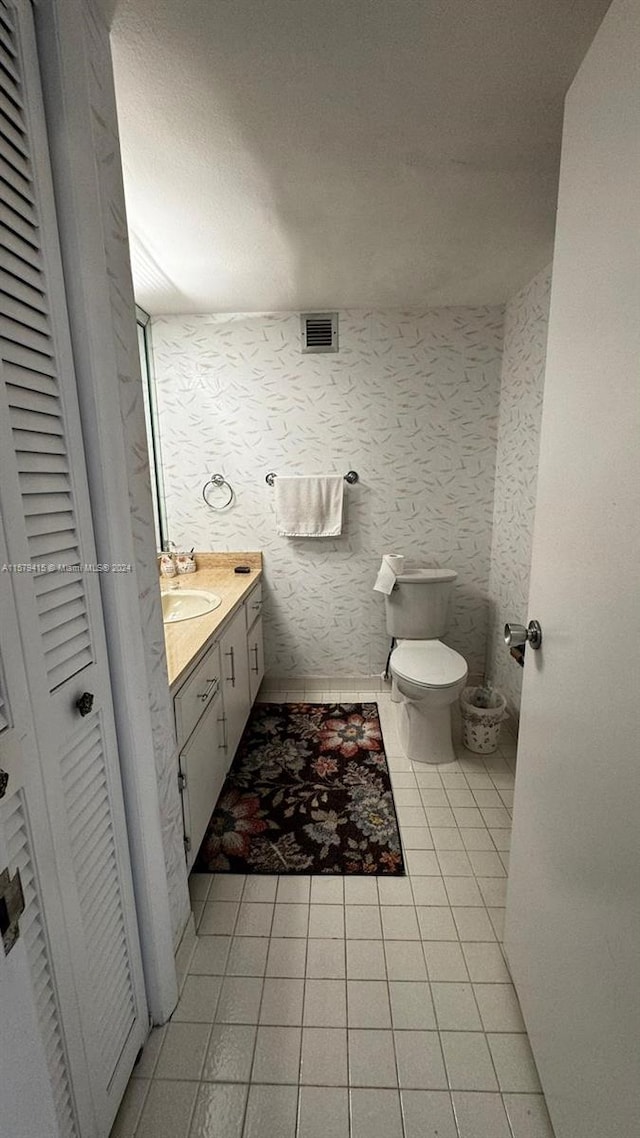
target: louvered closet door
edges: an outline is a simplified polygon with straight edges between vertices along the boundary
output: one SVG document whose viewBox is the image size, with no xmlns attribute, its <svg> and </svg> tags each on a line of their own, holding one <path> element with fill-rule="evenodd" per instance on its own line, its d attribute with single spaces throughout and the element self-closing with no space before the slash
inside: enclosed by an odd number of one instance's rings
<svg viewBox="0 0 640 1138">
<path fill-rule="evenodd" d="M 64 884 L 63 903 L 100 1135 L 107 1134 L 135 1056 L 146 1035 L 146 1013 L 101 610 L 99 574 L 96 568 L 85 468 L 66 313 L 31 14 L 27 0 L 0 0 L 0 369 L 0 497 L 10 562 L 24 567 L 13 580 L 37 737 L 42 752 L 46 799 L 55 845 L 57 873 Z M 84 691 L 94 695 L 92 710 L 82 717 L 75 704 Z"/>
</svg>

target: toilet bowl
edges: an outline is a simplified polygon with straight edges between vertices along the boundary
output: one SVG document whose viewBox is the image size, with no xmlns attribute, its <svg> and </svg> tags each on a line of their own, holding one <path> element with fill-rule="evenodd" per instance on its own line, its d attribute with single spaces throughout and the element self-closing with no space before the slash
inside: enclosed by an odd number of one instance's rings
<svg viewBox="0 0 640 1138">
<path fill-rule="evenodd" d="M 398 726 L 401 745 L 408 758 L 417 762 L 439 764 L 455 761 L 451 729 L 451 707 L 465 687 L 468 671 L 467 664 L 462 656 L 436 639 L 425 640 L 400 640 L 390 656 L 390 670 L 398 704 Z"/>
</svg>

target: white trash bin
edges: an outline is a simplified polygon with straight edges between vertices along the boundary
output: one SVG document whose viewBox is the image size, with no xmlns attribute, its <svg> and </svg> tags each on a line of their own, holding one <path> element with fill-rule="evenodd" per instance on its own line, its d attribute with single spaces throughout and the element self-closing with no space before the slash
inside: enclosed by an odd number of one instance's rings
<svg viewBox="0 0 640 1138">
<path fill-rule="evenodd" d="M 462 719 L 462 731 L 464 747 L 475 753 L 486 754 L 494 752 L 497 748 L 502 721 L 508 717 L 506 710 L 506 699 L 499 691 L 476 687 L 466 687 L 460 695 L 460 704 Z"/>
</svg>

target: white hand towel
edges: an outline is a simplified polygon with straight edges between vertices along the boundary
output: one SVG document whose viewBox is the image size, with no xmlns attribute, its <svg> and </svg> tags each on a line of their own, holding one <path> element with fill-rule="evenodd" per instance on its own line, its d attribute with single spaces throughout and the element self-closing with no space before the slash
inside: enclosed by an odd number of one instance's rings
<svg viewBox="0 0 640 1138">
<path fill-rule="evenodd" d="M 343 475 L 307 476 L 289 477 L 277 476 L 275 480 L 275 495 L 276 527 L 278 535 L 294 537 L 332 537 L 342 533 L 342 522 L 344 482 Z"/>
<path fill-rule="evenodd" d="M 400 555 L 386 554 L 383 556 L 381 565 L 373 589 L 386 595 L 390 595 L 396 583 L 396 578 L 402 571 L 404 564 L 404 556 Z"/>
</svg>

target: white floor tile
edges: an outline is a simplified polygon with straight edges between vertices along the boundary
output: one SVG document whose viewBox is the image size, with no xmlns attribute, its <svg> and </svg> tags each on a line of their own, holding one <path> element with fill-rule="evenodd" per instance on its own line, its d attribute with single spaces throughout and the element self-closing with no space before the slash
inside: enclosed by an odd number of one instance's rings
<svg viewBox="0 0 640 1138">
<path fill-rule="evenodd" d="M 401 1090 L 401 1097 L 405 1138 L 458 1138 L 458 1132 L 455 1123 L 450 1094 L 444 1091 L 431 1091 Z"/>
<path fill-rule="evenodd" d="M 274 902 L 276 898 L 276 894 L 278 883 L 278 877 L 275 875 L 268 875 L 257 874 L 247 876 L 242 897 L 242 902 Z"/>
<path fill-rule="evenodd" d="M 359 1089 L 354 1087 L 350 1092 L 351 1122 L 351 1138 L 402 1138 L 402 1124 L 399 1093 L 393 1090 Z"/>
<path fill-rule="evenodd" d="M 345 1027 L 347 1023 L 346 998 L 346 984 L 343 980 L 320 979 L 308 979 L 305 985 L 303 1022 L 305 1026 Z"/>
<path fill-rule="evenodd" d="M 308 940 L 308 945 L 306 965 L 306 974 L 309 978 L 318 979 L 344 979 L 346 974 L 345 955 L 345 941 L 337 938 L 328 939 L 324 938 L 317 938 Z"/>
<path fill-rule="evenodd" d="M 233 1024 L 217 1024 L 213 1027 L 205 1059 L 202 1079 L 206 1081 L 248 1083 L 250 1078 L 257 1029 L 255 1025 Z"/>
<path fill-rule="evenodd" d="M 449 941 L 458 939 L 457 931 L 450 908 L 442 906 L 416 906 L 422 940 L 434 940 Z"/>
<path fill-rule="evenodd" d="M 406 826 L 402 828 L 402 842 L 406 850 L 434 850 L 434 844 L 431 832 L 428 827 L 408 827 Z"/>
<path fill-rule="evenodd" d="M 485 904 L 489 907 L 504 907 L 506 903 L 507 885 L 507 878 L 493 877 L 478 877 L 477 882 Z"/>
<path fill-rule="evenodd" d="M 543 1096 L 539 1094 L 505 1094 L 503 1098 L 514 1138 L 554 1138 L 554 1133 Z"/>
<path fill-rule="evenodd" d="M 380 906 L 393 906 L 414 905 L 413 897 L 411 889 L 411 883 L 409 877 L 380 877 L 378 880 L 378 890 Z"/>
<path fill-rule="evenodd" d="M 382 931 L 379 906 L 346 905 L 345 910 L 346 932 L 347 939 L 382 939 Z"/>
<path fill-rule="evenodd" d="M 301 1083 L 306 1085 L 325 1086 L 344 1086 L 348 1085 L 347 1031 L 343 1028 L 326 1028 L 304 1027 L 302 1035 L 302 1050 Z"/>
<path fill-rule="evenodd" d="M 484 819 L 485 825 L 489 828 L 510 828 L 511 822 L 511 818 L 506 808 L 504 806 L 492 808 L 481 808 L 481 812 Z"/>
<path fill-rule="evenodd" d="M 496 935 L 496 937 L 501 943 L 504 939 L 505 913 L 506 912 L 504 907 L 496 907 L 492 906 L 487 908 L 487 911 Z"/>
<path fill-rule="evenodd" d="M 493 840 L 489 832 L 485 826 L 466 828 L 460 831 L 463 845 L 466 850 L 484 850 L 493 852 L 494 848 Z"/>
<path fill-rule="evenodd" d="M 348 1034 L 349 1078 L 351 1086 L 366 1087 L 397 1087 L 396 1065 L 393 1038 L 393 1033 L 389 1030 L 350 1030 Z"/>
<path fill-rule="evenodd" d="M 339 875 L 333 876 L 325 875 L 311 877 L 311 904 L 321 904 L 342 905 L 344 901 L 343 877 Z"/>
<path fill-rule="evenodd" d="M 238 902 L 232 901 L 216 901 L 205 903 L 200 921 L 198 925 L 198 931 L 200 935 L 229 935 L 233 933 L 239 906 Z"/>
<path fill-rule="evenodd" d="M 511 979 L 500 946 L 496 943 L 463 943 L 462 947 L 471 981 L 478 983 L 510 983 Z"/>
<path fill-rule="evenodd" d="M 468 973 L 461 947 L 458 942 L 435 941 L 423 941 L 423 949 L 427 967 L 428 976 L 430 981 L 468 981 Z"/>
<path fill-rule="evenodd" d="M 482 1029 L 482 1025 L 476 1004 L 473 989 L 470 983 L 454 982 L 434 982 L 431 987 L 439 1030 L 462 1031 L 478 1031 Z"/>
<path fill-rule="evenodd" d="M 489 832 L 496 849 L 502 852 L 507 852 L 510 850 L 511 842 L 511 829 L 490 828 Z"/>
<path fill-rule="evenodd" d="M 238 977 L 226 977 L 223 983 L 216 1014 L 216 1022 L 257 1024 L 263 985 L 262 978 Z"/>
<path fill-rule="evenodd" d="M 428 982 L 420 981 L 390 981 L 389 990 L 393 1027 L 400 1030 L 431 1030 L 436 1028 L 436 1021 Z"/>
<path fill-rule="evenodd" d="M 377 980 L 386 980 L 387 975 L 383 942 L 379 940 L 354 940 L 346 941 L 346 959 L 347 975 L 348 979 Z M 332 944 L 339 944 L 342 949 L 341 942 L 328 942 Z"/>
<path fill-rule="evenodd" d="M 418 849 L 416 850 L 408 849 L 406 852 L 406 859 L 408 870 L 411 875 L 422 876 L 437 876 L 441 874 L 440 866 L 435 852 L 431 850 Z"/>
<path fill-rule="evenodd" d="M 495 939 L 495 933 L 485 909 L 470 907 L 459 907 L 455 906 L 452 910 L 459 936 L 461 941 L 491 941 Z"/>
<path fill-rule="evenodd" d="M 528 1040 L 525 1034 L 489 1034 L 487 1038 L 495 1066 L 500 1088 L 502 1092 L 516 1092 L 535 1093 L 541 1090 L 535 1065 Z"/>
<path fill-rule="evenodd" d="M 312 904 L 310 908 L 309 927 L 309 937 L 328 938 L 343 938 L 345 934 L 344 923 L 344 906 L 336 904 Z"/>
<path fill-rule="evenodd" d="M 266 968 L 267 955 L 269 947 L 269 938 L 265 936 L 260 937 L 236 936 L 232 942 L 227 961 L 226 974 L 233 976 L 263 976 Z"/>
<path fill-rule="evenodd" d="M 260 1012 L 260 1023 L 277 1026 L 299 1026 L 302 1022 L 304 983 L 303 979 L 282 979 L 269 977 L 265 979 Z"/>
<path fill-rule="evenodd" d="M 444 876 L 473 876 L 473 869 L 467 852 L 463 850 L 440 850 L 436 852 L 440 870 Z"/>
<path fill-rule="evenodd" d="M 460 829 L 482 827 L 483 823 L 483 819 L 478 807 L 454 807 L 453 812 L 456 823 Z"/>
<path fill-rule="evenodd" d="M 295 1138 L 298 1090 L 295 1086 L 267 1086 L 255 1084 L 250 1087 L 243 1138 Z M 220 1134 L 224 1138 L 228 1137 L 222 1128 L 216 1133 L 215 1138 Z"/>
<path fill-rule="evenodd" d="M 444 882 L 449 904 L 453 906 L 461 906 L 484 907 L 484 901 L 477 884 L 472 877 L 445 877 Z"/>
<path fill-rule="evenodd" d="M 506 876 L 504 866 L 498 853 L 489 851 L 469 851 L 468 856 L 476 876 L 490 878 L 503 878 Z"/>
<path fill-rule="evenodd" d="M 424 876 L 411 878 L 412 891 L 415 905 L 438 906 L 446 906 L 449 904 L 443 878 L 434 876 Z"/>
<path fill-rule="evenodd" d="M 192 1113 L 198 1089 L 197 1083 L 164 1080 L 151 1083 L 136 1133 L 137 1138 L 187 1138 Z"/>
<path fill-rule="evenodd" d="M 301 903 L 293 903 L 283 904 L 277 903 L 275 907 L 271 935 L 275 937 L 292 937 L 296 938 L 307 937 L 309 918 L 309 905 Z"/>
<path fill-rule="evenodd" d="M 456 785 L 446 787 L 448 803 L 452 808 L 472 808 L 477 805 L 472 792 L 467 786 L 464 779 L 464 775 L 460 775 L 462 782 Z"/>
<path fill-rule="evenodd" d="M 381 905 L 380 909 L 383 933 L 383 938 L 393 940 L 420 940 L 420 934 L 414 906 L 412 901 L 411 905 Z"/>
<path fill-rule="evenodd" d="M 525 1032 L 525 1026 L 522 1017 L 518 1000 L 513 985 L 507 984 L 476 984 L 473 989 L 485 1032 Z"/>
<path fill-rule="evenodd" d="M 285 875 L 278 878 L 278 883 L 276 899 L 278 903 L 300 903 L 309 904 L 311 879 L 305 876 Z"/>
<path fill-rule="evenodd" d="M 501 1096 L 495 1093 L 473 1093 L 456 1091 L 452 1094 L 453 1104 L 459 1130 L 460 1138 L 510 1138 L 510 1131 Z"/>
<path fill-rule="evenodd" d="M 404 826 L 427 826 L 427 819 L 424 809 L 418 806 L 397 806 L 396 811 L 401 828 Z"/>
<path fill-rule="evenodd" d="M 344 885 L 345 903 L 348 905 L 378 905 L 378 888 L 376 879 L 372 877 L 348 876 L 344 880 Z"/>
<path fill-rule="evenodd" d="M 442 1044 L 449 1083 L 451 1090 L 498 1091 L 498 1086 L 485 1035 L 481 1033 L 462 1031 L 443 1031 L 440 1036 Z"/>
<path fill-rule="evenodd" d="M 423 951 L 421 943 L 410 941 L 396 941 L 384 940 L 384 947 L 388 980 L 409 981 L 418 981 L 427 979 L 427 975 Z M 362 943 L 354 941 L 347 944 L 354 944 Z"/>
<path fill-rule="evenodd" d="M 442 775 L 437 771 L 426 769 L 421 765 L 416 765 L 415 771 L 415 775 L 418 785 L 425 788 L 439 788 L 443 786 L 444 782 L 444 771 Z"/>
<path fill-rule="evenodd" d="M 195 949 L 189 965 L 189 974 L 224 975 L 228 954 L 231 944 L 231 936 L 206 936 L 202 935 L 197 938 Z"/>
<path fill-rule="evenodd" d="M 382 981 L 360 980 L 347 980 L 348 1022 L 350 1027 L 365 1028 L 391 1028 L 391 1021 L 388 986 L 386 982 Z"/>
<path fill-rule="evenodd" d="M 498 792 L 494 789 L 484 789 L 480 788 L 472 791 L 476 804 L 482 808 L 487 808 L 500 807 L 504 805 Z"/>
<path fill-rule="evenodd" d="M 243 889 L 245 884 L 245 875 L 235 874 L 219 874 L 214 876 L 207 900 L 211 902 L 216 901 L 239 901 L 243 893 Z"/>
<path fill-rule="evenodd" d="M 445 790 L 441 785 L 436 787 L 421 787 L 421 795 L 422 803 L 425 809 L 444 808 L 450 807 L 450 801 Z"/>
<path fill-rule="evenodd" d="M 270 937 L 266 971 L 266 975 L 270 977 L 289 978 L 302 978 L 305 974 L 307 951 L 307 938 L 288 938 Z"/>
<path fill-rule="evenodd" d="M 274 909 L 274 903 L 256 903 L 243 901 L 240 906 L 235 929 L 235 936 L 267 937 L 270 935 Z"/>
<path fill-rule="evenodd" d="M 408 787 L 403 787 L 399 786 L 394 783 L 393 794 L 394 800 L 396 807 L 413 806 L 422 808 L 423 803 L 417 785 Z"/>
<path fill-rule="evenodd" d="M 154 1079 L 200 1080 L 211 1031 L 210 1023 L 185 1023 L 173 1022 L 168 1024 L 164 1040 L 154 1075 Z"/>
<path fill-rule="evenodd" d="M 461 833 L 457 827 L 452 827 L 436 828 L 432 827 L 431 832 L 435 850 L 454 851 L 464 850 L 464 846 Z"/>
<path fill-rule="evenodd" d="M 195 976 L 189 975 L 186 979 L 179 1002 L 172 1016 L 172 1021 L 202 1022 L 211 1024 L 213 1022 L 223 981 L 219 976 Z"/>
<path fill-rule="evenodd" d="M 346 1088 L 330 1087 L 317 1087 L 303 1086 L 300 1092 L 298 1129 L 297 1138 L 349 1138 L 349 1107 L 348 1092 Z"/>
<path fill-rule="evenodd" d="M 404 1089 L 446 1090 L 447 1082 L 438 1032 L 434 1031 L 401 1031 L 394 1033 L 397 1059 L 399 1084 Z"/>
<path fill-rule="evenodd" d="M 258 1028 L 252 1075 L 252 1082 L 256 1083 L 299 1084 L 301 1042 L 302 1032 L 300 1027 L 261 1026 Z"/>
</svg>

